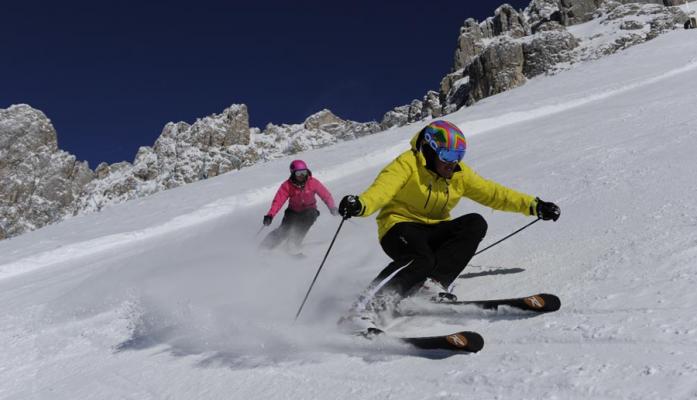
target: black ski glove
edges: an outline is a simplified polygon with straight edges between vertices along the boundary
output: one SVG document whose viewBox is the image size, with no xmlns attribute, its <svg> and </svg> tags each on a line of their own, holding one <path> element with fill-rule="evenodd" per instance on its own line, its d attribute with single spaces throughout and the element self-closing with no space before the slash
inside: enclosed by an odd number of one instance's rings
<svg viewBox="0 0 697 400">
<path fill-rule="evenodd" d="M 347 219 L 353 216 L 357 216 L 362 212 L 363 206 L 360 201 L 358 196 L 352 195 L 344 196 L 340 202 L 338 211 L 340 215 Z"/>
<path fill-rule="evenodd" d="M 265 215 L 263 219 L 263 225 L 265 226 L 269 226 L 272 222 L 273 217 L 270 215 Z"/>
<path fill-rule="evenodd" d="M 538 217 L 544 220 L 551 220 L 556 221 L 560 216 L 560 208 L 555 204 L 551 202 L 547 202 L 540 200 L 542 199 L 537 198 L 537 203 L 536 212 Z"/>
</svg>

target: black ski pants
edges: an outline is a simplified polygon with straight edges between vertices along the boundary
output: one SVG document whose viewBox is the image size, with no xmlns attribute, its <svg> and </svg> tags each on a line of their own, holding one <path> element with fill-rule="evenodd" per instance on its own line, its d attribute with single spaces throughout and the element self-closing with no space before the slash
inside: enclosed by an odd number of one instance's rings
<svg viewBox="0 0 697 400">
<path fill-rule="evenodd" d="M 373 280 L 371 286 L 376 296 L 396 294 L 399 298 L 407 296 L 420 287 L 427 278 L 433 279 L 446 288 L 455 280 L 469 262 L 487 231 L 487 223 L 480 214 L 467 214 L 452 220 L 434 224 L 424 224 L 407 222 L 394 225 L 381 240 L 381 245 L 386 254 L 394 260 Z"/>
<path fill-rule="evenodd" d="M 262 247 L 270 249 L 274 248 L 287 239 L 292 240 L 294 245 L 299 246 L 309 230 L 316 220 L 320 213 L 316 208 L 310 208 L 298 212 L 286 207 L 283 219 L 280 226 L 267 235 L 261 244 Z"/>
</svg>

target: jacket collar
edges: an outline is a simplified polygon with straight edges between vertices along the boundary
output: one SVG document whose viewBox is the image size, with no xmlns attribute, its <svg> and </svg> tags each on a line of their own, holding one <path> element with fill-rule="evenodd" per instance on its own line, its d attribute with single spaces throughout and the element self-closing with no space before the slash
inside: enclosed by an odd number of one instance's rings
<svg viewBox="0 0 697 400">
<path fill-rule="evenodd" d="M 288 180 L 290 184 L 298 188 L 304 188 L 309 183 L 311 179 L 313 179 L 311 175 L 308 175 L 307 179 L 302 183 L 296 181 L 292 175 L 290 176 Z"/>
</svg>

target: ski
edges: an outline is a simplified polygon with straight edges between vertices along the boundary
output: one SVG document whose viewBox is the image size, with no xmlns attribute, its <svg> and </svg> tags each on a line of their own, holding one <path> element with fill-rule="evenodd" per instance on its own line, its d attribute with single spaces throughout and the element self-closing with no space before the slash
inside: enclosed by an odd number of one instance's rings
<svg viewBox="0 0 697 400">
<path fill-rule="evenodd" d="M 561 305 L 560 299 L 556 295 L 544 293 L 535 294 L 530 296 L 506 299 L 482 300 L 473 300 L 463 301 L 451 300 L 453 295 L 446 293 L 442 293 L 432 299 L 435 303 L 453 305 L 473 305 L 485 309 L 497 310 L 499 306 L 504 305 L 524 310 L 542 313 L 553 312 L 559 310 Z"/>
<path fill-rule="evenodd" d="M 470 331 L 463 331 L 445 335 L 417 337 L 400 337 L 392 336 L 377 328 L 370 328 L 361 335 L 371 339 L 377 336 L 387 336 L 408 344 L 420 349 L 431 350 L 442 350 L 466 353 L 475 353 L 481 350 L 484 345 L 484 339 L 480 334 Z"/>
</svg>

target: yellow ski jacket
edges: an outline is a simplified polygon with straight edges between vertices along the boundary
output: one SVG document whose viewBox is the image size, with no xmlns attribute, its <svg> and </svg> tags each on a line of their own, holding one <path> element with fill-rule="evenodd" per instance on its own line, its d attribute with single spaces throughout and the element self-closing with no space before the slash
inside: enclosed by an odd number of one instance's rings
<svg viewBox="0 0 697 400">
<path fill-rule="evenodd" d="M 368 216 L 380 210 L 377 219 L 379 240 L 396 224 L 402 222 L 413 222 L 427 224 L 433 224 L 450 220 L 450 212 L 458 203 L 461 198 L 465 197 L 491 208 L 504 211 L 517 212 L 527 215 L 536 215 L 537 200 L 532 196 L 519 192 L 479 176 L 469 167 L 462 162 L 458 164 L 451 179 L 446 179 L 426 168 L 426 161 L 417 144 L 419 133 L 411 141 L 411 150 L 405 151 L 381 171 L 369 188 L 358 196 L 363 207 L 360 216 Z"/>
</svg>

